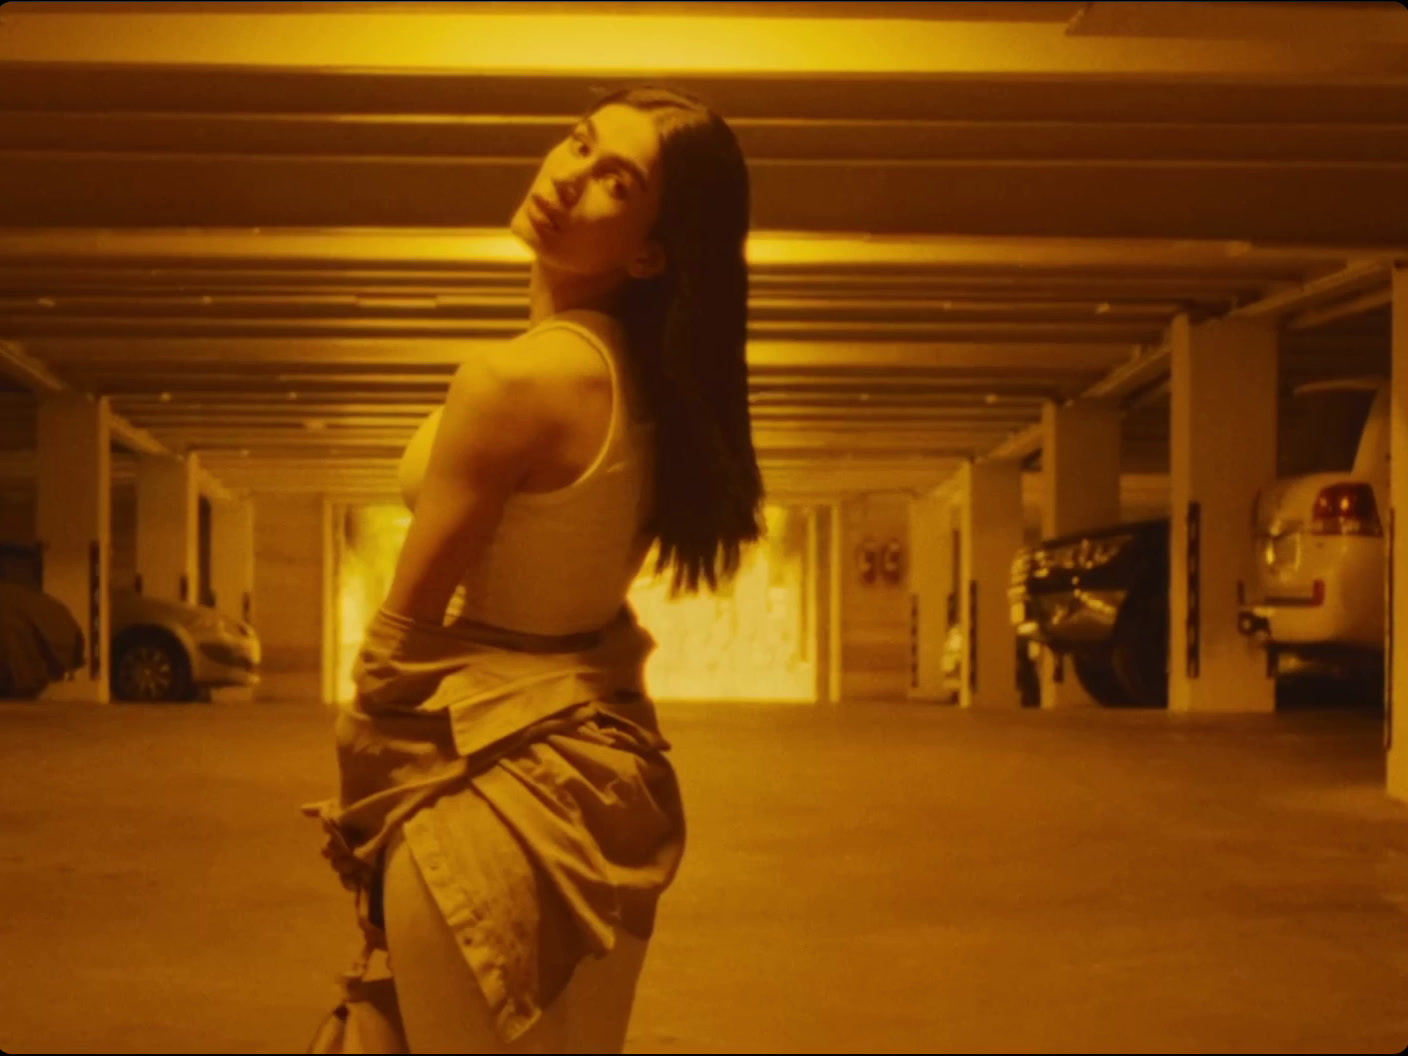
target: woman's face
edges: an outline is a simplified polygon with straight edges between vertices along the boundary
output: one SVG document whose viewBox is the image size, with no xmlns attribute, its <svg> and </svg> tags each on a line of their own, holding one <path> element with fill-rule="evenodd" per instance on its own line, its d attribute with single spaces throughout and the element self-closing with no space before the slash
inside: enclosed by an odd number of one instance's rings
<svg viewBox="0 0 1408 1056">
<path fill-rule="evenodd" d="M 578 122 L 564 139 L 548 153 L 529 192 L 510 222 L 510 230 L 527 244 L 541 263 L 559 271 L 595 276 L 648 277 L 663 268 L 663 256 L 650 237 L 659 210 L 661 190 L 660 135 L 651 116 L 630 106 L 611 104 Z"/>
</svg>

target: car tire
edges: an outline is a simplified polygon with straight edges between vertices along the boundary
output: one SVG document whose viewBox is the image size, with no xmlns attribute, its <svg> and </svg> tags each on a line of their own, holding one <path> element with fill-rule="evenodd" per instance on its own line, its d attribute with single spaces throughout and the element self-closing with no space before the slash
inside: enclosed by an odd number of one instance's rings
<svg viewBox="0 0 1408 1056">
<path fill-rule="evenodd" d="M 1130 705 L 1151 708 L 1166 708 L 1168 701 L 1168 620 L 1166 592 L 1143 588 L 1133 593 L 1120 615 L 1115 629 L 1110 661 L 1113 673 Z"/>
<path fill-rule="evenodd" d="M 179 642 L 166 632 L 151 629 L 131 632 L 123 635 L 114 645 L 110 680 L 113 696 L 120 700 L 146 702 L 183 702 L 193 700 L 195 693 L 189 660 Z"/>
<path fill-rule="evenodd" d="M 1104 653 L 1076 653 L 1069 656 L 1077 680 L 1085 691 L 1098 703 L 1107 707 L 1128 707 L 1132 703 L 1116 675 L 1109 655 Z"/>
</svg>

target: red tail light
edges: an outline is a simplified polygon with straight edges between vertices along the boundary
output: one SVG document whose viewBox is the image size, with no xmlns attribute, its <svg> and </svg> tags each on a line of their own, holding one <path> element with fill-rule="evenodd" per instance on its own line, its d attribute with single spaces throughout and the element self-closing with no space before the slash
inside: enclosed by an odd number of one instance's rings
<svg viewBox="0 0 1408 1056">
<path fill-rule="evenodd" d="M 1309 531 L 1315 535 L 1342 535 L 1381 536 L 1382 532 L 1372 488 L 1368 484 L 1353 483 L 1331 485 L 1321 490 L 1313 506 Z"/>
</svg>

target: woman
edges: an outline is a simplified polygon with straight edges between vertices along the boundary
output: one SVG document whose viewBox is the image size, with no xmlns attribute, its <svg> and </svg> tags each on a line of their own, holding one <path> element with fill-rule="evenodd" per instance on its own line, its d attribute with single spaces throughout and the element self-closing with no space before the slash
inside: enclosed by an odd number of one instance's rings
<svg viewBox="0 0 1408 1056">
<path fill-rule="evenodd" d="M 685 835 L 680 798 L 641 674 L 652 641 L 634 622 L 624 598 L 653 544 L 677 591 L 716 585 L 738 568 L 742 545 L 759 537 L 762 489 L 750 432 L 745 354 L 748 179 L 741 151 L 725 123 L 692 97 L 662 89 L 636 87 L 602 98 L 548 155 L 510 227 L 533 252 L 528 333 L 458 368 L 443 408 L 422 425 L 403 456 L 400 482 L 414 514 L 384 606 L 369 626 L 356 670 L 357 699 L 337 717 L 341 797 L 309 808 L 325 822 L 328 856 L 357 897 L 367 948 L 348 979 L 347 1000 L 314 1043 L 314 1051 L 620 1052 L 658 899 L 678 868 Z M 388 952 L 390 979 L 374 980 L 370 958 Z"/>
</svg>

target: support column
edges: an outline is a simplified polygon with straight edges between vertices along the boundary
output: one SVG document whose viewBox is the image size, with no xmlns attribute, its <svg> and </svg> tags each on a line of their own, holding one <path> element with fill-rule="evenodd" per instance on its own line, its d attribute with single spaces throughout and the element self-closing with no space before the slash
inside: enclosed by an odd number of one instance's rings
<svg viewBox="0 0 1408 1056">
<path fill-rule="evenodd" d="M 1387 791 L 1392 796 L 1408 802 L 1408 264 L 1400 263 L 1392 271 L 1392 382 L 1390 428 L 1390 513 L 1386 523 L 1390 559 L 1387 589 L 1386 693 Z"/>
<path fill-rule="evenodd" d="M 952 500 L 945 489 L 914 499 L 911 508 L 910 535 L 911 544 L 910 583 L 912 609 L 915 621 L 916 675 L 909 696 L 917 700 L 938 701 L 947 700 L 942 671 L 943 650 L 949 627 L 947 606 L 949 594 L 954 590 Z"/>
<path fill-rule="evenodd" d="M 260 700 L 321 699 L 327 703 L 336 700 L 338 684 L 338 562 L 335 546 L 342 533 L 334 530 L 332 512 L 319 494 L 258 493 L 254 494 L 256 624 L 261 644 L 261 673 L 257 695 Z"/>
<path fill-rule="evenodd" d="M 1043 486 L 1042 534 L 1043 540 L 1116 524 L 1120 518 L 1120 413 L 1117 407 L 1098 401 L 1080 401 L 1065 407 L 1049 401 L 1043 408 L 1042 482 Z M 1068 660 L 1058 663 L 1055 654 L 1043 649 L 1040 664 L 1042 708 L 1096 707 L 1096 703 L 1079 683 Z"/>
<path fill-rule="evenodd" d="M 846 536 L 842 519 L 842 507 L 840 503 L 830 503 L 826 509 L 829 532 L 827 559 L 829 574 L 827 588 L 827 607 L 831 617 L 827 629 L 828 649 L 828 662 L 826 666 L 827 698 L 832 703 L 843 703 L 842 674 L 842 624 L 844 613 L 842 606 L 843 587 L 848 568 L 843 548 Z"/>
<path fill-rule="evenodd" d="M 832 564 L 833 506 L 820 505 L 813 508 L 809 520 L 808 558 L 811 570 L 809 582 L 810 594 L 807 600 L 812 616 L 810 623 L 815 667 L 815 698 L 818 703 L 835 703 L 832 688 L 837 676 L 833 672 L 832 627 L 837 617 L 832 607 L 832 586 L 835 570 Z"/>
<path fill-rule="evenodd" d="M 1180 315 L 1172 325 L 1170 631 L 1170 709 L 1177 711 L 1268 712 L 1274 710 L 1275 684 L 1267 677 L 1265 655 L 1253 639 L 1240 634 L 1237 623 L 1239 585 L 1254 582 L 1253 506 L 1256 493 L 1276 475 L 1277 337 L 1273 325 L 1265 321 L 1217 320 L 1195 326 Z"/>
<path fill-rule="evenodd" d="M 344 533 L 346 507 L 324 495 L 320 502 L 319 549 L 322 556 L 322 569 L 319 610 L 322 634 L 321 648 L 318 652 L 321 700 L 325 704 L 334 704 L 338 701 L 339 683 L 339 652 L 341 599 L 340 594 L 343 547 L 346 541 Z"/>
<path fill-rule="evenodd" d="M 1020 696 L 1016 682 L 1015 633 L 1011 623 L 1008 593 L 1012 560 L 1023 541 L 1023 513 L 1020 463 L 1016 459 L 966 464 L 961 471 L 962 516 L 960 609 L 964 645 L 960 697 L 962 707 L 1020 707 Z"/>
<path fill-rule="evenodd" d="M 109 702 L 109 575 L 111 543 L 111 484 L 110 411 L 107 398 L 92 399 L 80 394 L 58 394 L 41 399 L 37 415 L 36 476 L 37 485 L 35 527 L 43 556 L 43 590 L 66 606 L 83 630 L 87 663 L 68 681 L 51 684 L 44 694 L 45 698 Z"/>
<path fill-rule="evenodd" d="M 907 569 L 910 495 L 897 492 L 879 492 L 851 497 L 842 504 L 840 530 L 847 564 L 837 573 L 842 585 L 839 605 L 841 698 L 844 702 L 905 700 L 910 682 L 910 614 Z M 886 552 L 894 556 L 896 547 L 899 555 L 898 575 L 886 575 Z"/>
<path fill-rule="evenodd" d="M 253 504 L 248 498 L 228 500 L 213 500 L 211 504 L 211 585 L 217 610 L 231 617 L 253 622 L 254 561 L 253 556 L 254 539 Z"/>
<path fill-rule="evenodd" d="M 181 458 L 163 455 L 140 455 L 137 466 L 136 569 L 144 596 L 197 604 L 200 597 L 198 515 L 199 493 L 197 455 Z"/>
</svg>

